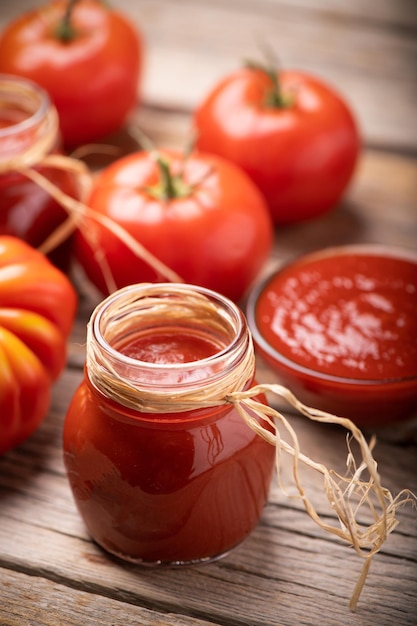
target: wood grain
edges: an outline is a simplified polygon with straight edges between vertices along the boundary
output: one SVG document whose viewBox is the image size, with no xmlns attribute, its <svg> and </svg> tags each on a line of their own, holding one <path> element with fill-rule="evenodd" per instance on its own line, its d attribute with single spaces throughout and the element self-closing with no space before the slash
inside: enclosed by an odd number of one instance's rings
<svg viewBox="0 0 417 626">
<path fill-rule="evenodd" d="M 5 626 L 19 626 L 23 625 L 38 626 L 70 626 L 74 624 L 83 624 L 83 626 L 101 626 L 104 620 L 112 625 L 135 626 L 169 626 L 178 624 L 176 614 L 162 613 L 129 604 L 128 612 L 125 602 L 117 601 L 93 593 L 76 590 L 47 579 L 31 576 L 22 573 L 7 571 L 2 579 L 2 601 L 0 605 L 0 625 Z M 183 626 L 209 626 L 214 623 L 181 616 Z M 26 588 L 25 594 L 16 594 L 16 588 L 21 589 Z"/>
</svg>

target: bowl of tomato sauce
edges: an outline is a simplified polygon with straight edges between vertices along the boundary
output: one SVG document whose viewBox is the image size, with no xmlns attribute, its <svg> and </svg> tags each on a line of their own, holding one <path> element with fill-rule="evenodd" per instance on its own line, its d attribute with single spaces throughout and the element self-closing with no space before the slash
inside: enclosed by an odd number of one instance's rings
<svg viewBox="0 0 417 626">
<path fill-rule="evenodd" d="M 286 386 L 305 404 L 350 419 L 362 427 L 384 426 L 405 421 L 417 415 L 417 251 L 379 244 L 353 244 L 323 249 L 297 258 L 270 274 L 252 290 L 247 302 L 247 317 L 257 351 L 277 375 L 277 381 Z"/>
</svg>

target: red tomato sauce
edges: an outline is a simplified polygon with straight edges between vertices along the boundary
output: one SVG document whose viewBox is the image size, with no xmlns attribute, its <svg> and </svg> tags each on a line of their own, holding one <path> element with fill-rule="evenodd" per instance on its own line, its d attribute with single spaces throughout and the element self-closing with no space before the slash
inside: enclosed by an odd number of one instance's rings
<svg viewBox="0 0 417 626">
<path fill-rule="evenodd" d="M 92 538 L 107 551 L 129 560 L 148 563 L 183 563 L 210 560 L 224 554 L 244 539 L 257 524 L 266 501 L 274 465 L 274 449 L 247 426 L 234 408 L 221 406 L 185 412 L 154 415 L 126 409 L 106 399 L 86 379 L 75 394 L 66 417 L 64 432 L 65 463 L 77 506 Z M 176 333 L 155 330 L 143 333 L 126 342 L 120 349 L 126 356 L 163 365 L 195 361 L 217 353 L 220 346 L 191 332 L 180 331 Z M 204 368 L 200 372 L 204 380 Z"/>
<path fill-rule="evenodd" d="M 222 347 L 207 339 L 196 334 L 184 334 L 184 332 L 178 329 L 165 330 L 156 334 L 145 333 L 119 347 L 118 350 L 124 355 L 137 360 L 151 363 L 166 364 L 191 362 L 207 358 L 217 353 Z"/>
<path fill-rule="evenodd" d="M 279 272 L 271 279 L 261 293 L 256 306 L 256 323 L 264 339 L 282 355 L 301 366 L 335 376 L 367 380 L 398 379 L 417 376 L 417 264 L 402 258 L 387 257 L 376 254 L 357 253 L 323 257 L 293 264 Z"/>
<path fill-rule="evenodd" d="M 25 176 L 15 171 L 7 171 L 0 174 L 0 234 L 16 236 L 25 241 L 36 248 L 45 242 L 49 235 L 63 223 L 68 217 L 67 212 L 44 190 Z M 17 105 L 0 107 L 0 161 L 5 161 L 22 153 L 33 145 L 36 140 L 36 129 L 31 125 L 24 129 L 20 123 L 30 119 L 31 115 Z M 32 165 L 51 182 L 65 193 L 73 197 L 77 196 L 76 187 L 72 175 L 58 168 L 48 168 L 36 163 Z M 58 266 L 64 270 L 68 269 L 71 251 L 71 240 L 69 239 L 50 253 L 49 257 Z M 15 128 L 15 133 L 1 134 L 4 131 Z"/>
</svg>

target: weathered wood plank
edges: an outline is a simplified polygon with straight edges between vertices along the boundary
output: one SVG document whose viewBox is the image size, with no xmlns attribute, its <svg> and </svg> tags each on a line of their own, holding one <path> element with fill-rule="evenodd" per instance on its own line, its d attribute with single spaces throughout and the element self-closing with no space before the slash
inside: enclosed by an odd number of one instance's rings
<svg viewBox="0 0 417 626">
<path fill-rule="evenodd" d="M 282 615 L 288 614 L 288 624 L 319 623 L 368 624 L 375 620 L 388 625 L 413 624 L 412 617 L 417 604 L 412 592 L 417 581 L 415 562 L 384 554 L 378 555 L 364 591 L 362 602 L 355 616 L 349 613 L 346 604 L 359 570 L 359 564 L 354 555 L 341 546 L 294 534 L 283 528 L 272 529 L 258 528 L 248 540 L 222 561 L 209 565 L 178 570 L 156 569 L 151 570 L 120 563 L 106 556 L 90 541 L 40 527 L 36 531 L 36 541 L 30 542 L 33 526 L 21 520 L 4 517 L 0 529 L 0 542 L 2 546 L 1 565 L 22 572 L 35 572 L 43 577 L 74 589 L 81 589 L 133 605 L 140 605 L 160 611 L 174 611 L 225 624 L 282 625 Z M 303 622 L 307 605 L 309 609 L 308 622 Z"/>
<path fill-rule="evenodd" d="M 333 19 L 344 19 L 353 22 L 357 20 L 366 20 L 377 25 L 385 25 L 390 28 L 397 27 L 412 29 L 417 27 L 417 16 L 415 10 L 415 0 L 407 0 L 369 0 L 365 3 L 361 0 L 314 0 L 314 3 L 309 0 L 257 0 L 256 6 L 265 14 L 269 10 L 276 10 L 279 5 L 284 10 L 296 13 L 303 11 L 306 17 L 311 13 L 325 12 L 333 16 Z M 253 0 L 211 0 L 211 4 L 227 5 L 241 11 L 246 6 L 253 6 Z M 206 4 L 205 0 L 193 0 L 194 4 Z M 178 0 L 171 0 L 171 2 L 178 2 Z"/>
<path fill-rule="evenodd" d="M 0 609 L 0 626 L 70 626 L 82 624 L 86 626 L 102 626 L 104 617 L 113 626 L 189 626 L 210 626 L 213 622 L 203 621 L 185 616 L 166 613 L 162 614 L 137 606 L 91 593 L 75 590 L 44 578 L 0 569 L 1 596 Z"/>
<path fill-rule="evenodd" d="M 310 14 L 325 13 L 332 15 L 334 19 L 348 20 L 352 22 L 359 20 L 364 20 L 373 23 L 376 27 L 384 25 L 388 28 L 400 28 L 411 30 L 417 28 L 417 19 L 414 0 L 369 0 L 365 3 L 361 0 L 314 0 L 314 3 L 309 0 L 257 0 L 255 5 L 259 12 L 266 15 L 271 11 L 278 10 L 302 14 L 307 18 Z M 5 21 L 17 14 L 42 4 L 41 0 L 36 3 L 32 0 L 19 0 L 14 3 L 9 2 L 3 3 L 1 18 Z M 254 4 L 253 0 L 211 0 L 210 4 L 232 9 L 238 13 L 247 10 L 253 11 Z M 186 7 L 191 4 L 196 6 L 200 5 L 204 11 L 207 6 L 206 0 L 154 0 L 155 11 L 166 10 L 166 5 L 181 6 Z M 132 14 L 133 18 L 141 5 L 148 6 L 150 1 L 138 0 L 118 0 L 117 7 L 121 10 Z"/>
</svg>

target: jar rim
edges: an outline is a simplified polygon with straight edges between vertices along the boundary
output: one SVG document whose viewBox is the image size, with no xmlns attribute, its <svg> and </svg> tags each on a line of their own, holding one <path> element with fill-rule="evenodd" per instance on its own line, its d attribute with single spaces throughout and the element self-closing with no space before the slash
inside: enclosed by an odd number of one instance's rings
<svg viewBox="0 0 417 626">
<path fill-rule="evenodd" d="M 100 303 L 93 313 L 90 321 L 94 338 L 102 348 L 113 357 L 133 366 L 139 364 L 148 370 L 157 370 L 166 369 L 172 371 L 186 370 L 195 365 L 199 367 L 207 365 L 233 349 L 239 344 L 244 328 L 244 318 L 243 313 L 237 305 L 226 297 L 210 289 L 194 285 L 175 283 L 141 283 L 130 285 L 115 292 Z M 127 356 L 112 346 L 103 335 L 100 326 L 103 321 L 103 317 L 108 309 L 123 297 L 129 298 L 136 293 L 139 294 L 145 290 L 148 295 L 159 296 L 172 296 L 173 292 L 186 294 L 191 291 L 202 295 L 211 300 L 216 302 L 233 317 L 235 323 L 234 336 L 230 342 L 218 351 L 202 359 L 178 363 L 170 363 L 164 364 L 150 362 Z"/>
<path fill-rule="evenodd" d="M 48 92 L 40 85 L 29 79 L 8 74 L 0 73 L 0 91 L 8 86 L 8 92 L 18 95 L 19 93 L 27 98 L 32 98 L 34 105 L 34 110 L 27 109 L 28 117 L 21 121 L 0 129 L 0 138 L 17 132 L 24 131 L 35 126 L 41 122 L 45 117 L 52 104 Z M 17 101 L 10 100 L 10 102 L 17 103 Z"/>
<path fill-rule="evenodd" d="M 207 288 L 181 283 L 140 283 L 125 287 L 112 294 L 96 307 L 87 326 L 87 340 L 86 373 L 91 383 L 108 398 L 119 404 L 149 413 L 165 413 L 186 411 L 227 403 L 227 397 L 230 393 L 243 390 L 248 380 L 252 380 L 255 369 L 254 349 L 250 331 L 243 313 L 239 307 L 226 297 Z M 111 340 L 122 345 L 124 340 L 138 332 L 156 329 L 187 328 L 203 337 L 225 347 L 206 357 L 195 360 L 165 363 L 144 361 L 128 356 L 113 346 Z M 142 305 L 141 329 L 137 323 L 140 301 Z"/>
</svg>

